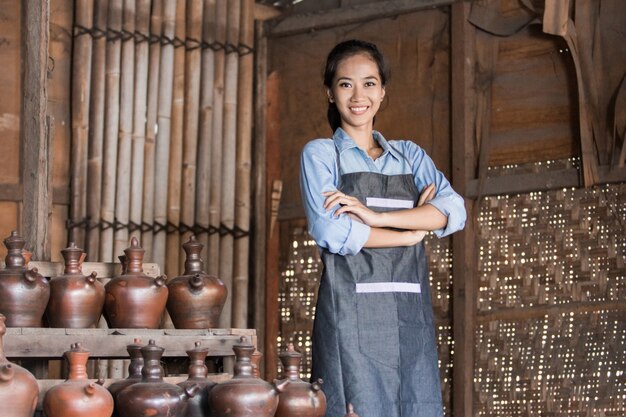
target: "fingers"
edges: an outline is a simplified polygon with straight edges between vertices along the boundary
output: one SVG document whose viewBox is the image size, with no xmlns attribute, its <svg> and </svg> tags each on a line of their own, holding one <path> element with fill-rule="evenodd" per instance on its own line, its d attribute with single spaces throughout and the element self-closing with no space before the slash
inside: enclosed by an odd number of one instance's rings
<svg viewBox="0 0 626 417">
<path fill-rule="evenodd" d="M 435 189 L 435 184 L 431 184 L 429 185 L 423 189 L 418 200 L 418 206 L 421 206 L 434 198 L 436 190 Z"/>
<path fill-rule="evenodd" d="M 354 197 L 348 196 L 339 191 L 332 191 L 330 192 L 326 192 L 322 193 L 326 198 L 324 203 L 324 207 L 327 211 L 332 209 L 338 204 L 343 206 L 347 205 L 351 205 L 360 204 L 359 200 Z"/>
</svg>

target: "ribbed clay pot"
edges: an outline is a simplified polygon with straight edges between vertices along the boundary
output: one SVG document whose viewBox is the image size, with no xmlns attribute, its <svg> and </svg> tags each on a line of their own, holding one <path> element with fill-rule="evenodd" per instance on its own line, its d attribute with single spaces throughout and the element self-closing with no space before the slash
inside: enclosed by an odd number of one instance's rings
<svg viewBox="0 0 626 417">
<path fill-rule="evenodd" d="M 114 382 L 107 388 L 112 395 L 115 402 L 118 395 L 122 390 L 131 385 L 142 381 L 142 375 L 141 373 L 143 368 L 144 362 L 141 350 L 143 346 L 141 343 L 141 339 L 135 338 L 133 344 L 127 345 L 127 351 L 130 357 L 130 363 L 128 369 L 129 375 L 126 379 Z M 115 408 L 112 417 L 118 417 L 119 415 Z"/>
<path fill-rule="evenodd" d="M 110 328 L 148 328 L 155 329 L 159 327 L 168 297 L 168 292 L 164 276 L 153 278 L 144 274 L 142 265 L 145 250 L 140 247 L 137 238 L 133 237 L 131 241 L 131 246 L 124 251 L 127 259 L 126 271 L 119 276 L 112 278 L 105 286 L 106 293 L 104 311 L 106 319 Z"/>
<path fill-rule="evenodd" d="M 280 354 L 279 356 L 283 366 L 283 377 L 289 380 L 289 384 L 279 396 L 279 402 L 275 417 L 290 417 L 294 416 L 305 417 L 323 417 L 326 412 L 326 398 L 321 388 L 322 381 L 321 379 L 311 384 L 300 379 L 300 367 L 302 355 L 294 349 L 294 345 L 290 343 L 287 351 Z"/>
<path fill-rule="evenodd" d="M 36 268 L 29 270 L 25 267 L 26 262 L 22 252 L 26 241 L 15 231 L 3 241 L 8 251 L 5 260 L 6 268 L 0 271 L 0 312 L 6 316 L 6 327 L 41 327 L 43 315 L 50 296 L 50 286 L 47 280 L 37 272 Z"/>
<path fill-rule="evenodd" d="M 243 336 L 241 342 L 233 347 L 236 358 L 233 378 L 229 380 L 216 385 L 209 393 L 209 407 L 212 417 L 273 417 L 278 405 L 278 395 L 290 381 L 276 381 L 272 384 L 253 376 L 252 371 L 251 357 L 255 349 Z"/>
<path fill-rule="evenodd" d="M 88 380 L 86 368 L 89 352 L 83 349 L 80 343 L 75 343 L 65 355 L 69 363 L 69 378 L 64 382 L 54 386 L 48 390 L 44 398 L 43 406 L 46 417 L 110 417 L 113 411 L 114 400 L 108 390 L 99 384 Z"/>
<path fill-rule="evenodd" d="M 163 369 L 159 363 L 165 349 L 156 345 L 154 340 L 150 340 L 148 345 L 141 348 L 144 364 L 142 371 L 142 381 L 131 385 L 120 391 L 116 399 L 116 407 L 119 417 L 185 417 L 188 399 L 194 397 L 199 388 L 196 384 L 184 389 L 174 384 L 163 382 Z"/>
<path fill-rule="evenodd" d="M 188 389 L 197 385 L 200 389 L 196 395 L 188 400 L 188 407 L 185 416 L 190 417 L 203 417 L 210 416 L 208 406 L 208 394 L 212 388 L 217 384 L 207 379 L 208 371 L 205 361 L 208 354 L 208 348 L 204 348 L 200 347 L 200 342 L 196 342 L 194 349 L 188 350 L 187 353 L 189 358 L 188 379 L 177 385 L 184 389 Z"/>
<path fill-rule="evenodd" d="M 35 378 L 30 372 L 18 365 L 8 361 L 4 354 L 3 339 L 6 333 L 5 316 L 0 313 L 0 401 L 1 415 L 4 417 L 33 417 L 38 400 L 39 392 L 39 388 Z"/>
<path fill-rule="evenodd" d="M 103 309 L 105 294 L 104 285 L 97 280 L 95 271 L 85 277 L 82 272 L 82 264 L 86 254 L 72 242 L 69 246 L 61 251 L 65 265 L 64 274 L 51 279 L 50 284 L 51 293 L 46 312 L 46 317 L 50 327 L 65 328 L 96 328 Z"/>
<path fill-rule="evenodd" d="M 223 282 L 218 278 L 203 271 L 203 262 L 200 256 L 203 246 L 192 234 L 189 241 L 182 245 L 186 254 L 185 269 L 183 275 L 174 278 L 168 284 L 169 294 L 167 304 L 167 309 L 175 327 L 182 329 L 204 329 L 218 326 L 219 318 L 227 297 L 227 289 Z"/>
</svg>

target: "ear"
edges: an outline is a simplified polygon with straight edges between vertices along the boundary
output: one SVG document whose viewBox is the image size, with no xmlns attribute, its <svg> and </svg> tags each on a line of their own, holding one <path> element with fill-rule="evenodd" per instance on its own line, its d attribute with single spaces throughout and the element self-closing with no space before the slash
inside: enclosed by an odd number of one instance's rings
<svg viewBox="0 0 626 417">
<path fill-rule="evenodd" d="M 334 98 L 330 89 L 327 88 L 326 91 L 329 103 L 334 103 Z"/>
<path fill-rule="evenodd" d="M 381 103 L 383 101 L 386 93 L 386 91 L 385 87 L 382 87 Z"/>
</svg>

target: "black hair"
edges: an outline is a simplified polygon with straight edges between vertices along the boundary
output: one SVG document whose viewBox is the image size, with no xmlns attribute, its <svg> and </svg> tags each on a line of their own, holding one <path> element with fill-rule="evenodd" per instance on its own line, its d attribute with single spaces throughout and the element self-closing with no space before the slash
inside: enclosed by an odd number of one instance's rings
<svg viewBox="0 0 626 417">
<path fill-rule="evenodd" d="M 328 55 L 323 77 L 325 87 L 331 89 L 336 73 L 338 67 L 342 60 L 354 55 L 361 53 L 367 54 L 376 64 L 378 68 L 382 86 L 385 87 L 390 77 L 390 71 L 385 58 L 375 44 L 365 41 L 353 39 L 341 42 L 334 47 Z M 341 124 L 341 120 L 339 112 L 335 103 L 329 103 L 327 113 L 327 118 L 333 133 Z"/>
</svg>

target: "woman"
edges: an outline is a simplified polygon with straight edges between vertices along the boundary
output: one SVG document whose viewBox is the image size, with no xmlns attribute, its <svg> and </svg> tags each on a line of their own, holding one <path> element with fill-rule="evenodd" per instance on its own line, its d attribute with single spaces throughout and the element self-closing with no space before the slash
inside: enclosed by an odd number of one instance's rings
<svg viewBox="0 0 626 417">
<path fill-rule="evenodd" d="M 352 403 L 360 417 L 390 417 L 439 416 L 443 414 L 434 327 L 427 269 L 422 240 L 428 230 L 441 237 L 463 228 L 466 216 L 463 200 L 420 147 L 410 141 L 387 141 L 380 132 L 373 130 L 374 118 L 384 98 L 389 72 L 383 56 L 374 44 L 358 40 L 339 43 L 328 55 L 324 76 L 329 105 L 328 120 L 334 132 L 332 139 L 317 139 L 308 143 L 303 150 L 301 164 L 301 187 L 310 233 L 320 247 L 324 268 L 319 290 L 313 334 L 313 379 L 322 378 L 328 406 L 327 417 L 344 417 L 347 403 Z"/>
</svg>

